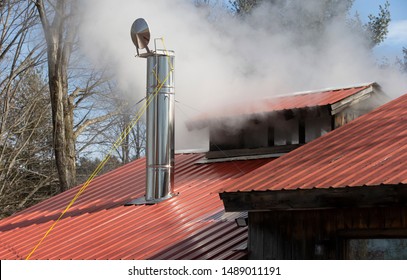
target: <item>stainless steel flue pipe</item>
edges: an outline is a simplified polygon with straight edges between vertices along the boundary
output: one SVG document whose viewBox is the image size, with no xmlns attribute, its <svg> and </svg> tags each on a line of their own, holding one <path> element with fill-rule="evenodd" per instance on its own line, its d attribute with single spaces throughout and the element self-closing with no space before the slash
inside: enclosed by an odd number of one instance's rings
<svg viewBox="0 0 407 280">
<path fill-rule="evenodd" d="M 174 145 L 174 119 L 175 115 L 174 110 L 175 99 L 174 82 L 174 51 L 157 51 L 147 56 L 147 96 L 146 100 L 147 104 L 147 128 L 146 151 L 146 188 L 145 197 L 146 203 L 156 203 L 166 199 L 172 197 L 174 193 Z"/>
<path fill-rule="evenodd" d="M 157 50 L 155 42 L 160 39 L 155 39 L 154 44 L 154 51 L 150 51 L 148 44 L 150 40 L 150 31 L 147 22 L 142 18 L 138 18 L 133 22 L 130 32 L 131 38 L 136 48 L 137 57 L 147 58 L 147 89 L 146 104 L 147 108 L 146 151 L 146 188 L 145 195 L 125 204 L 130 205 L 154 204 L 174 196 L 174 148 L 175 144 L 174 139 L 174 106 L 175 102 L 174 91 L 174 52 L 165 50 Z M 139 49 L 146 49 L 146 53 L 141 53 Z M 162 37 L 161 42 L 164 44 Z"/>
</svg>

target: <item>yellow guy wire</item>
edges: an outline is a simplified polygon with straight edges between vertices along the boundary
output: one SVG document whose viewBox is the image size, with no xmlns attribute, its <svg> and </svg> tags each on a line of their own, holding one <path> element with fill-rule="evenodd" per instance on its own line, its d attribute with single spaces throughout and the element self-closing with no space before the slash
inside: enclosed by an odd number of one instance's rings
<svg viewBox="0 0 407 280">
<path fill-rule="evenodd" d="M 56 225 L 66 213 L 79 197 L 86 189 L 104 166 L 111 156 L 113 151 L 117 149 L 123 141 L 140 119 L 145 112 L 147 108 L 156 96 L 168 79 L 171 73 L 174 69 L 168 55 L 168 62 L 170 66 L 170 71 L 165 78 L 163 82 L 160 82 L 155 71 L 154 70 L 154 74 L 158 82 L 157 86 L 152 94 L 147 98 L 145 103 L 141 109 L 137 113 L 130 123 L 115 142 L 109 152 L 83 185 L 57 219 L 51 226 L 44 235 L 38 243 L 32 250 L 26 258 L 28 261 L 32 255 L 42 243 Z M 165 49 L 166 55 L 169 52 Z M 164 41 L 161 37 L 161 39 L 164 45 Z"/>
</svg>

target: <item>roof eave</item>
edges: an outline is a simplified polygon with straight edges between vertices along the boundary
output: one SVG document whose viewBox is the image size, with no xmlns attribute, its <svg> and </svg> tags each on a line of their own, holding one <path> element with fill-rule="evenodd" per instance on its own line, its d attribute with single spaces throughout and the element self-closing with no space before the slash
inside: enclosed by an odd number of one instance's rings
<svg viewBox="0 0 407 280">
<path fill-rule="evenodd" d="M 362 186 L 356 187 L 328 188 L 298 189 L 292 190 L 261 191 L 239 192 L 228 192 L 220 193 L 220 197 L 223 201 L 226 212 L 245 211 L 278 211 L 301 210 L 345 208 L 383 207 L 390 206 L 407 206 L 407 184 L 397 184 L 395 185 Z"/>
</svg>

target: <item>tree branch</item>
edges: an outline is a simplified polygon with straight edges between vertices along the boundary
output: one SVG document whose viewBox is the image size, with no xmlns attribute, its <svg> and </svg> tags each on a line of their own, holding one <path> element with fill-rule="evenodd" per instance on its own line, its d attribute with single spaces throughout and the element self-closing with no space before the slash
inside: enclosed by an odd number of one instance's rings
<svg viewBox="0 0 407 280">
<path fill-rule="evenodd" d="M 106 120 L 118 114 L 117 112 L 111 112 L 111 113 L 91 119 L 89 119 L 84 122 L 80 125 L 78 126 L 74 133 L 74 137 L 76 140 L 78 136 L 89 126 Z"/>
</svg>

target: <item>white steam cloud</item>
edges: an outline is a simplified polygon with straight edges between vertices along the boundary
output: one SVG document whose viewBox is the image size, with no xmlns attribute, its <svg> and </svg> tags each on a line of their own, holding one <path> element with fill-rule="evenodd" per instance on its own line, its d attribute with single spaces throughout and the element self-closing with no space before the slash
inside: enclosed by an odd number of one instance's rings
<svg viewBox="0 0 407 280">
<path fill-rule="evenodd" d="M 84 12 L 85 16 L 81 30 L 81 39 L 85 52 L 95 64 L 112 69 L 123 92 L 132 93 L 138 100 L 145 95 L 146 62 L 139 58 L 134 58 L 135 50 L 130 38 L 130 28 L 135 18 L 144 17 L 149 24 L 152 38 L 165 37 L 165 47 L 175 51 L 175 66 L 176 98 L 179 102 L 176 113 L 176 149 L 197 148 L 207 144 L 202 135 L 194 136 L 188 133 L 184 123 L 188 118 L 216 107 L 225 106 L 231 103 L 291 92 L 357 84 L 374 81 L 379 83 L 387 94 L 395 97 L 407 92 L 407 79 L 394 69 L 381 69 L 375 65 L 375 60 L 361 37 L 351 32 L 342 19 L 328 25 L 321 34 L 316 34 L 312 28 L 308 29 L 310 41 L 297 45 L 296 32 L 287 32 L 279 22 L 273 21 L 273 15 L 281 12 L 268 5 L 263 5 L 254 11 L 252 16 L 246 18 L 236 17 L 219 9 L 219 13 L 209 15 L 208 10 L 195 7 L 192 0 L 156 0 L 152 1 L 134 0 L 119 0 L 115 1 L 87 0 Z M 318 1 L 304 1 L 304 8 L 318 14 Z M 313 38 L 318 38 L 319 42 L 318 47 L 312 43 Z M 188 110 L 192 107 L 199 111 Z M 150 43 L 151 50 L 154 44 Z"/>
</svg>

